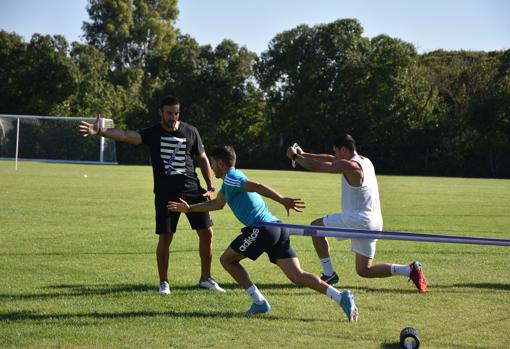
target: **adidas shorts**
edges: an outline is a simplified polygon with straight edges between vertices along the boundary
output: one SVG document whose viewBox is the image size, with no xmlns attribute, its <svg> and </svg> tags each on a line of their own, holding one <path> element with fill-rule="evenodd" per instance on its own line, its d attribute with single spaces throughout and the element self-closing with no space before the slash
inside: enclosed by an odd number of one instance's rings
<svg viewBox="0 0 510 349">
<path fill-rule="evenodd" d="M 295 258 L 297 255 L 290 245 L 289 235 L 286 228 L 274 227 L 261 227 L 249 226 L 243 228 L 240 235 L 233 240 L 230 245 L 231 248 L 238 253 L 252 260 L 256 260 L 262 253 L 266 252 L 271 262 L 275 264 L 277 259 Z"/>
</svg>

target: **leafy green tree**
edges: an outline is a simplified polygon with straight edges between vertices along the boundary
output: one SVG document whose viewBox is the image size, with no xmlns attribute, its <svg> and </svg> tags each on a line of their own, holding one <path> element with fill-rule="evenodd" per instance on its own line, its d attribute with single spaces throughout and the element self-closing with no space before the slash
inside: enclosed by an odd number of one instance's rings
<svg viewBox="0 0 510 349">
<path fill-rule="evenodd" d="M 326 24 L 310 27 L 303 25 L 277 35 L 270 43 L 268 51 L 262 53 L 257 68 L 257 78 L 266 96 L 271 130 L 278 130 L 273 135 L 272 144 L 282 149 L 295 140 L 300 140 L 304 146 L 320 151 L 332 151 L 326 140 L 331 140 L 339 130 L 349 131 L 355 134 L 359 125 L 360 105 L 360 98 L 367 72 L 367 59 L 370 48 L 370 41 L 362 35 L 363 29 L 357 20 L 345 19 Z M 286 163 L 283 155 L 280 160 Z"/>
<path fill-rule="evenodd" d="M 103 117 L 112 118 L 117 126 L 124 127 L 125 123 L 124 115 L 139 107 L 142 103 L 139 97 L 141 86 L 140 79 L 136 78 L 132 81 L 128 81 L 129 89 L 120 85 L 116 85 L 111 82 L 109 65 L 104 55 L 93 46 L 74 43 L 70 55 L 70 60 L 77 69 L 76 76 L 78 87 L 75 93 L 54 108 L 56 114 L 63 115 L 75 115 L 92 116 L 97 113 L 101 113 Z"/>
<path fill-rule="evenodd" d="M 423 71 L 417 64 L 417 54 L 415 48 L 410 44 L 386 35 L 380 35 L 371 39 L 371 51 L 369 57 L 369 72 L 366 80 L 363 107 L 365 111 L 365 131 L 361 130 L 367 149 L 379 163 L 380 170 L 387 172 L 406 172 L 414 173 L 427 171 L 429 166 L 430 144 L 434 140 L 437 118 L 435 114 L 439 101 L 437 89 L 428 82 Z"/>
<path fill-rule="evenodd" d="M 416 172 L 428 168 L 431 149 L 428 142 L 437 137 L 437 120 L 436 113 L 440 101 L 437 90 L 426 77 L 426 73 L 417 63 L 417 52 L 411 44 L 381 34 L 371 40 L 362 36 L 363 28 L 356 20 L 345 19 L 313 27 L 301 26 L 277 35 L 271 42 L 268 50 L 262 54 L 258 67 L 258 80 L 267 98 L 271 128 L 279 131 L 273 135 L 272 143 L 284 148 L 298 138 L 305 147 L 324 152 L 331 152 L 330 141 L 341 132 L 351 133 L 359 140 L 363 151 L 370 154 L 383 170 Z M 411 142 L 418 139 L 425 142 Z"/>
<path fill-rule="evenodd" d="M 9 33 L 1 29 L 0 34 L 0 63 L 0 81 L 3 81 L 0 85 L 0 113 L 17 113 L 23 100 L 24 85 L 21 82 L 23 69 L 22 64 L 23 60 L 26 55 L 26 45 L 20 36 L 14 33 Z"/>
<path fill-rule="evenodd" d="M 6 91 L 1 87 L 1 103 L 6 112 L 15 114 L 44 115 L 56 115 L 55 106 L 65 101 L 76 92 L 78 85 L 76 76 L 77 70 L 68 57 L 69 49 L 68 44 L 64 37 L 58 35 L 54 36 L 34 34 L 29 43 L 22 42 L 20 38 L 15 35 L 2 32 L 0 38 L 2 42 L 0 54 L 6 63 L 0 71 L 5 82 L 5 86 L 12 91 Z M 56 128 L 48 123 L 43 123 L 36 125 L 32 122 L 32 127 L 27 126 L 23 123 L 21 127 L 23 142 L 20 147 L 20 156 L 39 157 L 47 158 L 58 153 L 64 153 L 63 145 L 65 141 L 65 134 L 57 134 Z M 28 153 L 24 153 L 28 149 L 35 150 Z"/>
<path fill-rule="evenodd" d="M 70 115 L 86 115 L 90 116 L 100 113 L 104 117 L 113 119 L 117 127 L 135 129 L 147 126 L 147 122 L 142 119 L 148 114 L 141 93 L 143 77 L 143 70 L 136 68 L 126 70 L 122 76 L 126 81 L 120 85 L 114 83 L 108 62 L 104 54 L 92 46 L 75 43 L 71 52 L 71 59 L 78 68 L 79 72 L 79 87 L 77 93 L 60 106 L 68 108 Z M 141 148 L 122 143 L 117 143 L 117 158 L 120 163 L 145 163 L 149 160 L 146 151 Z"/>
<path fill-rule="evenodd" d="M 253 166 L 263 160 L 263 154 L 260 150 L 261 145 L 259 140 L 264 130 L 265 117 L 262 97 L 254 82 L 253 66 L 256 56 L 255 54 L 229 40 L 224 40 L 214 49 L 209 45 L 201 46 L 191 37 L 184 35 L 178 37 L 177 43 L 168 57 L 162 57 L 148 65 L 153 76 L 158 76 L 163 83 L 158 95 L 170 93 L 180 97 L 182 108 L 181 119 L 198 126 L 205 143 L 208 147 L 227 143 L 235 146 L 243 166 Z M 156 110 L 151 114 L 156 115 Z"/>
<path fill-rule="evenodd" d="M 76 72 L 76 68 L 68 58 L 69 47 L 67 42 L 63 36 L 58 35 L 54 36 L 34 34 L 26 47 L 18 61 L 17 83 L 21 90 L 22 100 L 16 109 L 15 113 L 24 114 L 48 115 L 56 104 L 61 103 L 76 91 L 77 87 Z"/>
<path fill-rule="evenodd" d="M 483 84 L 484 88 L 482 92 L 470 98 L 469 123 L 474 129 L 474 138 L 476 142 L 474 149 L 474 156 L 478 161 L 474 162 L 481 165 L 472 169 L 473 174 L 480 176 L 485 176 L 489 175 L 495 177 L 505 176 L 506 177 L 510 176 L 510 145 L 508 141 L 510 136 L 510 50 L 508 50 L 501 55 L 496 56 L 492 55 L 491 59 L 485 62 L 485 75 L 491 77 L 487 84 Z"/>
<path fill-rule="evenodd" d="M 167 55 L 175 42 L 176 33 L 173 25 L 178 16 L 177 0 L 90 0 L 88 11 L 91 21 L 83 23 L 83 29 L 88 43 L 96 47 L 105 54 L 111 65 L 118 68 L 125 67 L 144 67 L 148 58 L 154 54 Z"/>
<path fill-rule="evenodd" d="M 423 55 L 420 59 L 422 65 L 427 71 L 429 81 L 438 89 L 442 106 L 437 114 L 440 134 L 437 144 L 436 168 L 439 173 L 445 175 L 481 175 L 479 169 L 483 167 L 479 160 L 475 160 L 478 150 L 481 145 L 479 141 L 480 130 L 471 121 L 475 99 L 480 101 L 479 97 L 485 94 L 486 90 L 490 88 L 496 72 L 496 66 L 497 60 L 484 52 L 462 51 L 444 51 L 440 50 Z"/>
</svg>

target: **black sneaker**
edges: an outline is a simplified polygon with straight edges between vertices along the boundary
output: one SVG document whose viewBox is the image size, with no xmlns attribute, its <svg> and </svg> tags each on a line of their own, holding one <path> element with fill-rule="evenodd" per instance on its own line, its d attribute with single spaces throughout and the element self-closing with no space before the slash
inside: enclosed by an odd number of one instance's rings
<svg viewBox="0 0 510 349">
<path fill-rule="evenodd" d="M 339 282 L 339 277 L 336 272 L 333 272 L 333 274 L 328 276 L 328 275 L 321 274 L 321 280 L 322 280 L 330 285 L 331 285 L 335 284 Z"/>
</svg>

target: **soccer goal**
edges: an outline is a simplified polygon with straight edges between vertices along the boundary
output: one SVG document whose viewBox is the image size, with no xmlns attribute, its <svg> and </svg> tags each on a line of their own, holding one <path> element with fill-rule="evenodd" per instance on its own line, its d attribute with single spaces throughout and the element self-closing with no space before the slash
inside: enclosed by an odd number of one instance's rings
<svg viewBox="0 0 510 349">
<path fill-rule="evenodd" d="M 15 160 L 17 170 L 18 160 L 33 161 L 106 164 L 117 164 L 115 141 L 101 137 L 83 137 L 79 130 L 79 120 L 94 122 L 96 118 L 88 117 L 48 116 L 13 115 L 0 114 L 0 160 Z M 110 119 L 102 119 L 102 127 L 114 128 L 114 122 Z"/>
</svg>

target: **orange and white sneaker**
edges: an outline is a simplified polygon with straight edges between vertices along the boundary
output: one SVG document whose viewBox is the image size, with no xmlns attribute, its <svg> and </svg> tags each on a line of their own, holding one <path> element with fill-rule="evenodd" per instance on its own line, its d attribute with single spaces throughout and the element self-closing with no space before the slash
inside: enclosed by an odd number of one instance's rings
<svg viewBox="0 0 510 349">
<path fill-rule="evenodd" d="M 411 271 L 409 277 L 410 281 L 411 279 L 419 291 L 421 293 L 425 293 L 428 291 L 427 288 L 427 284 L 426 279 L 423 273 L 421 263 L 417 261 L 415 261 L 410 264 Z"/>
</svg>

